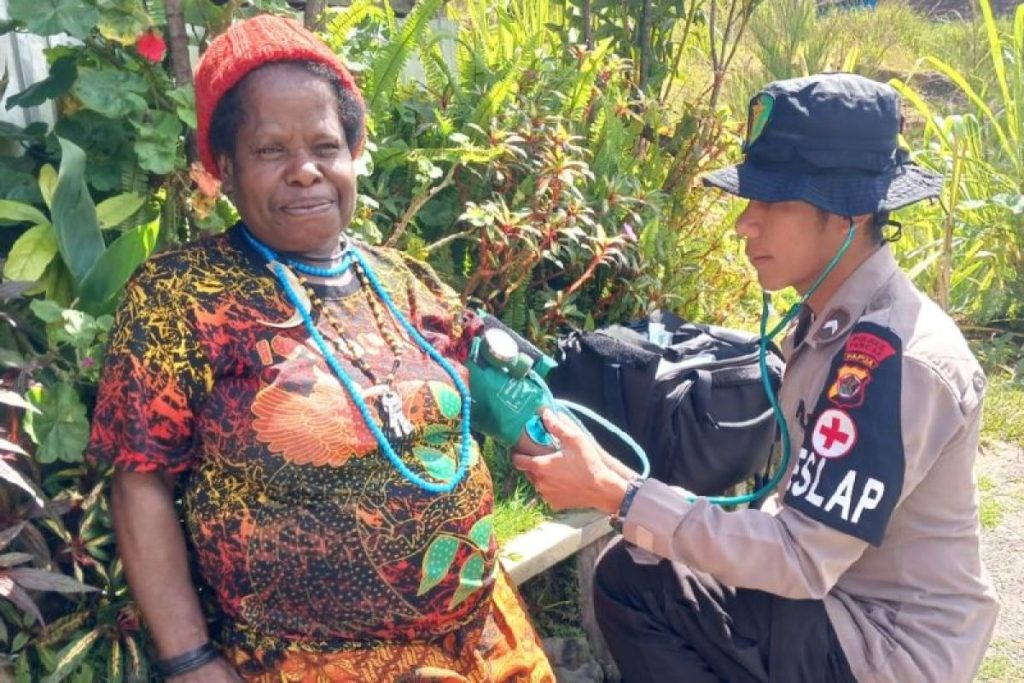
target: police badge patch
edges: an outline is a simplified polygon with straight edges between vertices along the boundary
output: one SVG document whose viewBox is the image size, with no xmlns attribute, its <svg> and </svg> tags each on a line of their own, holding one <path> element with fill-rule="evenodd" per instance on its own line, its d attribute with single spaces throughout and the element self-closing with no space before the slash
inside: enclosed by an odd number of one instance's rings
<svg viewBox="0 0 1024 683">
<path fill-rule="evenodd" d="M 881 543 L 890 517 L 902 490 L 905 464 L 901 427 L 902 346 L 900 339 L 890 330 L 875 323 L 856 324 L 842 349 L 834 358 L 827 382 L 808 423 L 812 428 L 808 429 L 784 500 L 786 505 L 826 525 L 876 545 Z"/>
</svg>

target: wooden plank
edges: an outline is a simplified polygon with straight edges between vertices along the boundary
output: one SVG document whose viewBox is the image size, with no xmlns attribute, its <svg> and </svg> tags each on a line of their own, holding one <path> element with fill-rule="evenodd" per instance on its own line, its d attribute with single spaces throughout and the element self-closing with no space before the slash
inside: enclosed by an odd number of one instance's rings
<svg viewBox="0 0 1024 683">
<path fill-rule="evenodd" d="M 555 518 L 542 522 L 539 526 L 508 541 L 500 551 L 500 561 L 514 583 L 518 585 L 605 537 L 611 532 L 607 515 L 594 511 L 575 510 L 559 513 Z"/>
</svg>

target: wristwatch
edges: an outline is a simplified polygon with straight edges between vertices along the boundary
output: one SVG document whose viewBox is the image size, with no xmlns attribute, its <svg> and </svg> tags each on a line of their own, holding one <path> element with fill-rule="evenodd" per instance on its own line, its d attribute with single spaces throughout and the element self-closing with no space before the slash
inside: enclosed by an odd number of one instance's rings
<svg viewBox="0 0 1024 683">
<path fill-rule="evenodd" d="M 617 512 L 610 517 L 609 522 L 612 528 L 619 533 L 623 533 L 623 524 L 635 497 L 640 488 L 647 479 L 638 475 L 634 475 L 628 480 L 626 490 L 619 508 Z"/>
</svg>

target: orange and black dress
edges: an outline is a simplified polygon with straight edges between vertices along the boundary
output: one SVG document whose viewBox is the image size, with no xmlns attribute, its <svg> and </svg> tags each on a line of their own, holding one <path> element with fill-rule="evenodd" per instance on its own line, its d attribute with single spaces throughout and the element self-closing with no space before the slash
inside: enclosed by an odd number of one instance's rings
<svg viewBox="0 0 1024 683">
<path fill-rule="evenodd" d="M 220 618 L 215 638 L 244 677 L 251 681 L 551 681 L 555 680 L 518 597 L 498 566 L 492 524 L 493 492 L 489 472 L 472 443 L 467 474 L 451 493 L 431 493 L 409 481 L 379 451 L 378 443 L 265 264 L 236 227 L 226 233 L 153 258 L 144 264 L 129 284 L 112 335 L 93 424 L 90 454 L 127 471 L 185 473 L 184 514 L 191 548 Z M 449 480 L 460 458 L 460 396 L 448 375 L 415 344 L 401 342 L 394 387 L 415 433 L 397 450 L 403 464 L 428 482 Z M 425 267 L 393 250 L 362 247 L 361 251 L 397 307 L 462 374 L 472 320 L 461 318 L 459 300 Z M 324 337 L 342 335 L 361 350 L 364 363 L 382 376 L 394 369 L 394 337 L 404 340 L 397 324 L 388 345 L 379 327 L 394 322 L 373 313 L 368 289 L 354 279 L 340 287 L 310 285 L 316 303 L 332 309 L 343 330 L 327 325 L 314 306 L 313 320 Z M 370 384 L 354 363 L 340 354 L 336 357 L 356 384 Z"/>
</svg>

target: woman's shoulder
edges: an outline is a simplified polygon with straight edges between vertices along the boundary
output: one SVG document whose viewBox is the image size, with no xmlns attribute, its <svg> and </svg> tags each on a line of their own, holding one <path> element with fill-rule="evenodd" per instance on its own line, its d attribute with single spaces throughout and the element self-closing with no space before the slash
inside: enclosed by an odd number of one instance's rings
<svg viewBox="0 0 1024 683">
<path fill-rule="evenodd" d="M 232 264 L 237 264 L 237 250 L 232 244 L 228 232 L 204 236 L 189 242 L 169 246 L 153 254 L 138 267 L 131 281 L 137 286 L 167 286 L 180 287 L 197 280 L 205 280 L 214 274 L 227 272 Z"/>
</svg>

